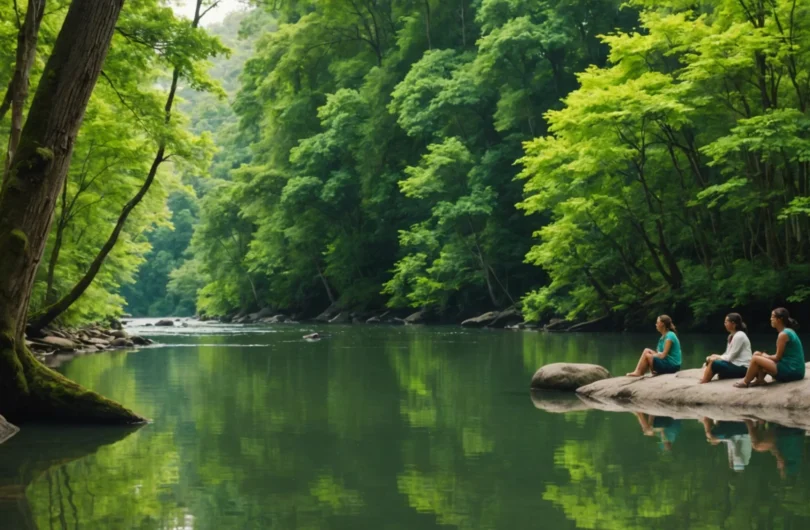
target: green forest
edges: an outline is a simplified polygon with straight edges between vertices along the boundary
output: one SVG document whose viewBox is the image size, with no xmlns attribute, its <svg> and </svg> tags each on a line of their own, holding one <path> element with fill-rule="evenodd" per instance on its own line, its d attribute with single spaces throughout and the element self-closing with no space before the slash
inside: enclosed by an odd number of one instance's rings
<svg viewBox="0 0 810 530">
<path fill-rule="evenodd" d="M 765 314 L 773 304 L 799 304 L 810 295 L 810 5 L 786 0 L 643 1 L 583 0 L 257 0 L 217 24 L 205 25 L 205 11 L 217 2 L 200 1 L 194 21 L 177 16 L 163 0 L 126 0 L 82 123 L 36 274 L 28 316 L 35 327 L 98 320 L 120 315 L 229 317 L 265 308 L 306 318 L 330 308 L 366 314 L 428 310 L 437 321 L 454 322 L 487 311 L 518 307 L 527 321 L 610 319 L 616 326 L 633 327 L 664 311 L 696 327 L 732 309 Z M 9 87 L 0 109 L 1 145 L 14 144 L 15 114 L 26 110 L 11 97 L 27 20 L 24 2 L 0 1 L 0 86 Z M 32 0 L 29 5 L 41 5 L 29 78 L 33 95 L 71 3 L 67 0 Z"/>
</svg>

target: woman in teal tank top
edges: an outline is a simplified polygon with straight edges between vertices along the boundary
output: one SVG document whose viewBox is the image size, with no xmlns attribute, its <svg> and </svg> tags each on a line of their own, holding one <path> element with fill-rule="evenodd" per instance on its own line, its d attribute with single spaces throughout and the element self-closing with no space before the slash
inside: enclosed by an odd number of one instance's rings
<svg viewBox="0 0 810 530">
<path fill-rule="evenodd" d="M 764 384 L 765 375 L 770 374 L 776 381 L 787 382 L 801 380 L 805 375 L 805 361 L 802 343 L 794 330 L 797 324 L 790 316 L 788 310 L 784 308 L 778 308 L 771 312 L 771 326 L 778 331 L 776 354 L 770 355 L 764 352 L 755 352 L 744 379 L 733 386 L 742 388 Z"/>
<path fill-rule="evenodd" d="M 681 349 L 675 326 L 670 317 L 666 315 L 660 315 L 656 322 L 656 329 L 661 335 L 657 345 L 657 351 L 648 348 L 643 351 L 635 370 L 625 375 L 632 377 L 639 377 L 643 375 L 649 370 L 655 375 L 678 373 L 681 367 Z"/>
</svg>

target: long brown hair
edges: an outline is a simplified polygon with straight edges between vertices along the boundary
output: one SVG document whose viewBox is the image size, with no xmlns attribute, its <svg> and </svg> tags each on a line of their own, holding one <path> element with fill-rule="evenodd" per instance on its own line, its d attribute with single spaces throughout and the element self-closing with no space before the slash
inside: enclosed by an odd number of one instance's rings
<svg viewBox="0 0 810 530">
<path fill-rule="evenodd" d="M 657 318 L 664 324 L 667 330 L 672 331 L 672 332 L 677 334 L 677 330 L 671 318 L 667 315 L 659 315 Z"/>
</svg>

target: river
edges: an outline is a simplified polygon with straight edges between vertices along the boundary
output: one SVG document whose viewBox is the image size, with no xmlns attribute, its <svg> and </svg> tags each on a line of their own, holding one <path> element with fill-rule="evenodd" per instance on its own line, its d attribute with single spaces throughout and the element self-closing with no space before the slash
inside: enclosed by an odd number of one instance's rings
<svg viewBox="0 0 810 530">
<path fill-rule="evenodd" d="M 713 424 L 597 411 L 551 413 L 536 408 L 527 387 L 538 366 L 558 361 L 599 363 L 616 375 L 631 370 L 642 348 L 655 346 L 658 334 L 553 334 L 452 328 L 286 325 L 271 327 L 193 326 L 185 328 L 134 327 L 157 343 L 139 351 L 84 355 L 58 367 L 66 376 L 123 403 L 153 420 L 138 429 L 27 427 L 0 448 L 0 528 L 79 529 L 557 529 L 806 528 L 810 520 L 810 473 L 804 432 L 772 425 Z M 697 365 L 702 357 L 723 347 L 725 334 L 682 336 L 685 364 Z M 775 336 L 754 337 L 754 348 L 771 347 Z M 318 330 L 324 339 L 310 343 L 301 337 Z"/>
</svg>

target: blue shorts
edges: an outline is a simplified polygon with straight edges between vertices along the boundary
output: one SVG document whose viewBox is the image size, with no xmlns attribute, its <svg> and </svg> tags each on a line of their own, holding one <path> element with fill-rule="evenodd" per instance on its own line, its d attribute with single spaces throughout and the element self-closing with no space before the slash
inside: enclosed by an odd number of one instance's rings
<svg viewBox="0 0 810 530">
<path fill-rule="evenodd" d="M 714 374 L 717 374 L 719 379 L 723 379 L 744 378 L 747 372 L 747 367 L 734 364 L 724 360 L 716 360 L 711 363 L 711 369 Z"/>
<path fill-rule="evenodd" d="M 652 369 L 655 373 L 659 375 L 666 374 L 672 374 L 676 373 L 681 369 L 680 365 L 673 364 L 665 359 L 662 359 L 658 357 L 653 357 L 653 364 Z"/>
</svg>

